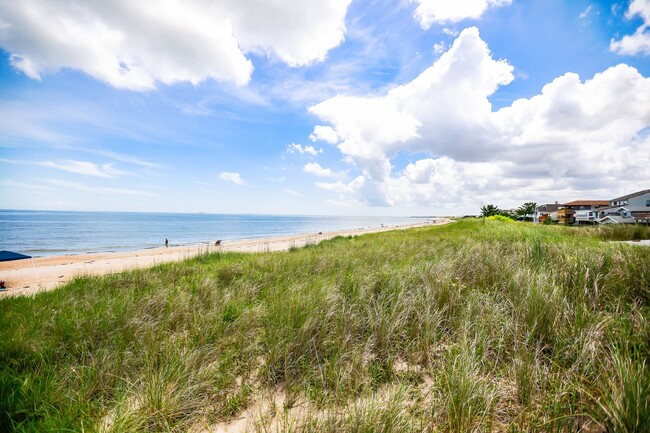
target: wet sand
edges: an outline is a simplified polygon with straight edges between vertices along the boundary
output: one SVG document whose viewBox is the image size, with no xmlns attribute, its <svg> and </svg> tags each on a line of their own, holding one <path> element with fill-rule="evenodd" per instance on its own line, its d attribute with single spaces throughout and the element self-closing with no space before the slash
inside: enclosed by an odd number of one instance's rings
<svg viewBox="0 0 650 433">
<path fill-rule="evenodd" d="M 217 246 L 209 243 L 180 246 L 175 246 L 125 252 L 39 257 L 32 260 L 23 260 L 0 262 L 0 280 L 4 280 L 8 290 L 0 292 L 0 296 L 15 295 L 28 295 L 55 288 L 78 276 L 91 275 L 105 275 L 138 268 L 147 268 L 159 264 L 187 259 L 203 253 L 222 252 L 232 251 L 249 253 L 286 251 L 293 247 L 300 247 L 338 236 L 355 236 L 370 233 L 447 223 L 451 221 L 443 218 L 436 218 L 433 222 L 394 226 L 390 226 L 276 237 L 223 241 Z"/>
</svg>

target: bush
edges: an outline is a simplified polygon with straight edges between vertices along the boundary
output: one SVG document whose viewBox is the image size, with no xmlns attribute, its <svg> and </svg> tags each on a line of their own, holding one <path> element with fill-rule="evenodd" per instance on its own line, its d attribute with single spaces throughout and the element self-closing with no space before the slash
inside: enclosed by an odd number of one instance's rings
<svg viewBox="0 0 650 433">
<path fill-rule="evenodd" d="M 514 221 L 511 217 L 503 215 L 495 215 L 488 217 L 489 220 L 505 222 L 512 222 Z"/>
</svg>

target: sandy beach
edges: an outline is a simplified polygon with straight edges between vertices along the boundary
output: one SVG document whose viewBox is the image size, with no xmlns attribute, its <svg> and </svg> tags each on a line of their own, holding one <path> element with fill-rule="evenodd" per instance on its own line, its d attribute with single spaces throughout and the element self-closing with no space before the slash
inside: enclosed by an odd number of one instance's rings
<svg viewBox="0 0 650 433">
<path fill-rule="evenodd" d="M 249 253 L 286 251 L 293 247 L 299 247 L 320 242 L 338 236 L 356 236 L 364 234 L 446 223 L 451 221 L 444 218 L 436 218 L 430 222 L 406 225 L 378 227 L 329 232 L 301 234 L 297 235 L 226 241 L 217 246 L 212 243 L 205 243 L 181 246 L 174 246 L 125 252 L 39 257 L 29 260 L 23 260 L 0 262 L 0 280 L 4 281 L 8 290 L 0 292 L 0 296 L 17 295 L 28 295 L 55 288 L 69 281 L 75 277 L 87 275 L 105 275 L 138 268 L 145 268 L 164 263 L 183 260 L 207 252 L 240 252 Z"/>
</svg>

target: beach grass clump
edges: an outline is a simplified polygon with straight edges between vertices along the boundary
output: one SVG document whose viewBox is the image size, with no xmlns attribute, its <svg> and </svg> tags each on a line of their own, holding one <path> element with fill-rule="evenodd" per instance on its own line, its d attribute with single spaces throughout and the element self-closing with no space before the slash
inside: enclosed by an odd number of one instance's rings
<svg viewBox="0 0 650 433">
<path fill-rule="evenodd" d="M 645 240 L 650 239 L 650 225 L 646 224 L 613 224 L 609 225 L 597 225 L 588 228 L 593 233 L 598 237 L 604 240 L 613 241 L 638 240 Z"/>
<path fill-rule="evenodd" d="M 634 230 L 613 227 L 579 228 L 465 219 L 449 225 L 334 239 L 283 253 L 238 254 L 224 253 L 205 254 L 190 260 L 102 277 L 80 277 L 59 289 L 29 297 L 0 298 L 0 431 L 202 432 L 217 431 L 358 432 L 573 431 L 641 431 L 650 424 L 650 248 L 603 241 L 636 236 Z"/>
</svg>

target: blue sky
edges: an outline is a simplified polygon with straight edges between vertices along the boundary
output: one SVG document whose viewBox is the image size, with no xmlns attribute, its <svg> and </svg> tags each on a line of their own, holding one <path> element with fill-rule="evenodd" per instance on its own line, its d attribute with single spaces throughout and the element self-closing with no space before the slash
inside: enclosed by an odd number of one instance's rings
<svg viewBox="0 0 650 433">
<path fill-rule="evenodd" d="M 357 215 L 438 215 L 476 213 L 482 204 L 493 203 L 508 209 L 526 201 L 549 202 L 577 199 L 607 199 L 650 187 L 650 0 L 618 1 L 542 0 L 285 1 L 150 1 L 145 5 L 124 1 L 0 0 L 0 209 L 25 209 Z"/>
</svg>

